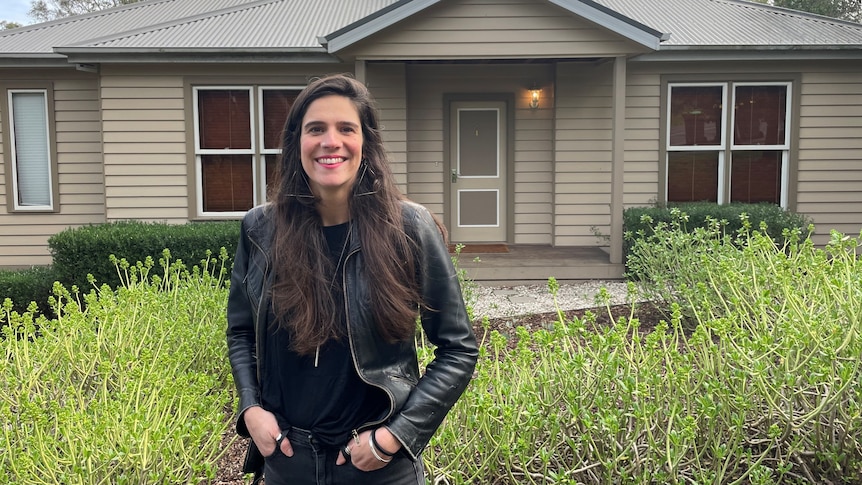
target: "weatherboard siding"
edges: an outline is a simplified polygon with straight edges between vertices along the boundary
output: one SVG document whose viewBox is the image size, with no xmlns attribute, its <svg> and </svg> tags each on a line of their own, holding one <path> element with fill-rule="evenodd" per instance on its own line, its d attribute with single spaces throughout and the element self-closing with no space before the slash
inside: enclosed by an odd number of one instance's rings
<svg viewBox="0 0 862 485">
<path fill-rule="evenodd" d="M 19 267 L 51 264 L 48 242 L 50 236 L 67 228 L 94 223 L 104 222 L 104 187 L 102 183 L 101 146 L 99 127 L 99 106 L 97 80 L 91 75 L 76 72 L 66 73 L 30 71 L 26 79 L 15 80 L 21 74 L 10 72 L 0 72 L 3 87 L 27 87 L 28 82 L 43 83 L 51 80 L 53 87 L 55 128 L 57 159 L 55 164 L 59 197 L 55 202 L 56 212 L 8 212 L 7 193 L 11 192 L 11 174 L 7 172 L 5 162 L 0 164 L 0 228 L 0 267 Z M 8 113 L 0 113 L 0 159 L 10 156 L 9 147 L 4 146 L 2 133 L 8 129 Z"/>
<path fill-rule="evenodd" d="M 141 67 L 105 66 L 101 78 L 106 198 L 106 218 L 110 221 L 132 219 L 178 223 L 187 222 L 189 215 L 189 184 L 195 182 L 188 177 L 186 152 L 188 136 L 185 120 L 185 96 L 183 76 L 159 72 L 165 68 Z"/>
<path fill-rule="evenodd" d="M 612 63 L 562 63 L 557 67 L 555 147 L 556 159 L 556 174 L 554 180 L 554 225 L 555 229 L 554 246 L 604 246 L 608 244 L 599 235 L 609 235 L 611 214 L 613 94 L 612 77 Z"/>
<path fill-rule="evenodd" d="M 839 68 L 832 68 L 826 63 L 817 63 L 805 69 L 802 75 L 799 120 L 798 179 L 797 210 L 813 219 L 816 227 L 815 242 L 822 245 L 828 242 L 830 229 L 852 236 L 859 236 L 862 229 L 862 135 L 862 72 Z"/>
<path fill-rule="evenodd" d="M 490 96 L 502 100 L 514 98 L 514 139 L 510 139 L 513 155 L 508 175 L 511 179 L 510 214 L 512 242 L 518 244 L 550 244 L 552 231 L 553 145 L 552 136 L 554 95 L 551 82 L 552 70 L 549 65 L 537 64 L 525 70 L 523 65 L 408 65 L 408 137 L 407 141 L 408 173 L 408 196 L 440 215 L 448 206 L 445 183 L 448 172 L 449 155 L 445 150 L 445 96 L 455 96 L 458 100 Z M 528 88 L 533 82 L 543 86 L 539 109 L 529 109 Z"/>
<path fill-rule="evenodd" d="M 597 57 L 622 55 L 645 51 L 644 47 L 576 16 L 564 9 L 540 0 L 466 0 L 458 2 L 444 2 L 430 7 L 415 16 L 399 23 L 397 29 L 385 30 L 346 50 L 352 54 L 367 59 L 449 59 L 482 57 L 503 59 L 512 58 Z"/>
<path fill-rule="evenodd" d="M 407 145 L 407 103 L 406 70 L 405 64 L 395 63 L 369 65 L 366 79 L 366 83 L 375 101 L 379 114 L 381 133 L 390 161 L 390 166 L 399 190 L 406 193 L 408 184 Z"/>
</svg>

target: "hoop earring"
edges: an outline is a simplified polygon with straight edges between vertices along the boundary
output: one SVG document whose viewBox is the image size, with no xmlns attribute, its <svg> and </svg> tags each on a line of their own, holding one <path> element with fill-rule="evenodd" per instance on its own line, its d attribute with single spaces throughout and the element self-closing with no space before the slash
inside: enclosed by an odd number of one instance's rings
<svg viewBox="0 0 862 485">
<path fill-rule="evenodd" d="M 296 191 L 298 193 L 288 193 L 284 195 L 287 197 L 292 197 L 300 199 L 315 199 L 314 195 L 307 177 L 304 176 L 304 174 L 299 174 L 300 170 L 294 170 L 290 180 L 290 182 L 295 189 L 297 185 L 296 180 L 297 176 L 298 177 L 304 180 L 305 183 L 308 190 L 308 194 L 301 194 Z"/>
<path fill-rule="evenodd" d="M 371 184 L 373 188 L 376 178 L 376 174 L 366 159 L 363 158 L 361 162 L 362 168 L 362 172 L 356 182 L 354 186 L 354 197 L 366 196 L 376 194 L 378 190 L 373 190 L 359 193 L 358 191 L 360 187 L 364 180 L 366 173 L 370 171 L 371 173 Z"/>
</svg>

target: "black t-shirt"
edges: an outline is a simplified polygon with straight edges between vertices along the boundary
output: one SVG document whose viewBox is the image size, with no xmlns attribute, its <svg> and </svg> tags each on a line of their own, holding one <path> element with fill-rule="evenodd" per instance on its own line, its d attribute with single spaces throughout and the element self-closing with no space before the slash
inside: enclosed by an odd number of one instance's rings
<svg viewBox="0 0 862 485">
<path fill-rule="evenodd" d="M 355 370 L 346 336 L 339 340 L 331 339 L 321 346 L 317 355 L 302 356 L 289 349 L 290 337 L 288 330 L 268 324 L 267 338 L 264 343 L 266 361 L 262 367 L 262 403 L 264 408 L 274 413 L 281 429 L 285 430 L 292 426 L 309 430 L 322 444 L 336 447 L 343 446 L 351 436 L 351 431 L 364 423 L 382 418 L 389 406 L 388 398 L 382 390 L 369 386 L 360 379 Z M 333 262 L 337 267 L 334 289 L 336 305 L 343 305 L 341 286 L 343 264 L 336 264 L 344 257 L 349 223 L 323 228 Z M 269 322 L 275 321 L 270 307 Z M 341 325 L 347 325 L 342 313 Z"/>
</svg>

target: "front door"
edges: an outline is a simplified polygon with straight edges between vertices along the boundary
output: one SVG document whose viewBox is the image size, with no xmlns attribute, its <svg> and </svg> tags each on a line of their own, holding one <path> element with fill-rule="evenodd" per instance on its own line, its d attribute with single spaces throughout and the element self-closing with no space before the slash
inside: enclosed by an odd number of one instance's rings
<svg viewBox="0 0 862 485">
<path fill-rule="evenodd" d="M 450 106 L 450 140 L 449 195 L 449 223 L 450 239 L 455 243 L 478 242 L 506 242 L 507 193 L 506 102 L 489 101 L 485 102 L 452 102 Z"/>
</svg>

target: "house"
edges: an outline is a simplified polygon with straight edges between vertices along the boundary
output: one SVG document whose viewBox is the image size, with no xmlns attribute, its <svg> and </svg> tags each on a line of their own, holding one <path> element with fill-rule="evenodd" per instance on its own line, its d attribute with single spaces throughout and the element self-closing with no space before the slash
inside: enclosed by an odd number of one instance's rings
<svg viewBox="0 0 862 485">
<path fill-rule="evenodd" d="M 498 243 L 548 257 L 536 270 L 503 265 L 478 276 L 481 280 L 614 278 L 622 275 L 622 216 L 624 208 L 669 200 L 768 201 L 810 216 L 817 225 L 815 243 L 826 243 L 831 228 L 852 235 L 862 229 L 862 25 L 739 0 L 148 0 L 125 6 L 0 33 L 0 195 L 0 267 L 50 264 L 47 237 L 67 227 L 129 219 L 176 223 L 240 217 L 248 208 L 263 202 L 278 150 L 278 133 L 293 96 L 314 76 L 348 71 L 368 85 L 380 106 L 385 138 L 400 187 L 409 196 L 442 216 L 455 243 Z M 596 264 L 567 266 L 581 257 Z"/>
</svg>

